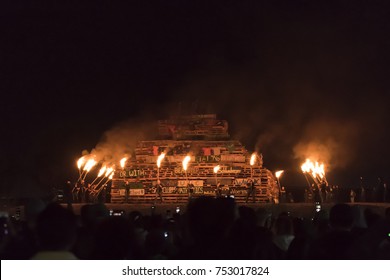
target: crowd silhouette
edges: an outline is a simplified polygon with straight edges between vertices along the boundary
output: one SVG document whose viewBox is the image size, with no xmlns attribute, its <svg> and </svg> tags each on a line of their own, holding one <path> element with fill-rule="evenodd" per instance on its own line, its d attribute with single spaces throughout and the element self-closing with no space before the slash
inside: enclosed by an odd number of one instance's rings
<svg viewBox="0 0 390 280">
<path fill-rule="evenodd" d="M 2 220 L 7 223 L 8 233 L 2 235 L 0 250 L 1 259 L 81 259 L 96 260 L 188 259 L 210 260 L 217 259 L 234 259 L 301 260 L 312 259 L 316 260 L 359 259 L 390 259 L 390 207 L 383 213 L 377 213 L 358 205 L 336 204 L 328 211 L 324 210 L 318 211 L 312 218 L 296 217 L 293 213 L 283 212 L 275 216 L 271 211 L 261 207 L 256 209 L 245 206 L 238 206 L 232 198 L 199 197 L 190 201 L 184 211 L 167 216 L 154 213 L 147 215 L 135 211 L 119 216 L 112 216 L 104 204 L 83 204 L 79 215 L 75 215 L 71 209 L 56 203 L 45 205 L 38 202 L 26 207 L 26 221 Z"/>
</svg>

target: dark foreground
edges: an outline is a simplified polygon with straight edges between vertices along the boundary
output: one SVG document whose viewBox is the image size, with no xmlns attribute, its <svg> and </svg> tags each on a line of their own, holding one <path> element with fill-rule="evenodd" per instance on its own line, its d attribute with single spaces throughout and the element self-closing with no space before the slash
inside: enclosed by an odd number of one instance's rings
<svg viewBox="0 0 390 280">
<path fill-rule="evenodd" d="M 298 217 L 310 218 L 315 214 L 316 210 L 315 203 L 282 203 L 278 204 L 256 203 L 245 203 L 239 204 L 238 202 L 237 206 L 246 206 L 255 210 L 262 207 L 277 216 L 281 213 L 288 212 L 293 216 Z M 138 211 L 145 215 L 150 215 L 152 212 L 163 215 L 168 211 L 172 214 L 177 211 L 177 207 L 179 207 L 181 212 L 187 208 L 187 204 L 171 204 L 173 203 L 166 204 L 162 203 L 150 204 L 117 204 L 105 203 L 106 207 L 111 210 L 118 211 L 118 212 L 123 210 L 125 213 L 129 213 L 133 211 Z M 380 215 L 384 215 L 386 208 L 390 207 L 390 203 L 375 203 L 364 202 L 360 203 L 347 203 L 352 206 L 358 205 L 366 209 L 370 209 Z M 79 215 L 81 207 L 86 204 L 77 203 L 79 204 L 72 204 L 73 211 Z M 328 211 L 335 203 L 327 203 L 321 205 L 321 209 Z M 61 204 L 65 207 L 66 207 L 66 204 Z"/>
<path fill-rule="evenodd" d="M 74 204 L 70 205 L 53 203 L 47 205 L 37 204 L 11 209 L 9 220 L 2 218 L 8 229 L 3 232 L 0 249 L 0 259 L 160 259 L 243 259 L 274 259 L 278 260 L 291 259 L 390 259 L 390 203 L 329 204 L 319 205 L 310 203 L 256 204 L 236 204 L 233 199 L 225 198 L 199 197 L 186 204 Z"/>
</svg>

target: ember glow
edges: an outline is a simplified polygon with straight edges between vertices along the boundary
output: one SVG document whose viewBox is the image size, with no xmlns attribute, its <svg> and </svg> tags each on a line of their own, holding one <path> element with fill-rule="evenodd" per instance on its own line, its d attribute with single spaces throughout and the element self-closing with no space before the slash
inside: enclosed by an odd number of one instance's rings
<svg viewBox="0 0 390 280">
<path fill-rule="evenodd" d="M 165 155 L 165 153 L 162 153 L 158 156 L 157 161 L 157 167 L 160 168 L 162 160 L 164 159 Z M 184 162 L 183 163 L 184 165 Z"/>
<path fill-rule="evenodd" d="M 279 177 L 283 174 L 281 173 L 284 173 L 284 170 L 279 170 L 281 171 L 276 171 L 275 174 L 276 178 L 281 178 Z"/>
<path fill-rule="evenodd" d="M 186 156 L 183 161 L 183 169 L 186 171 L 188 167 L 188 164 L 191 159 L 191 157 L 190 156 Z"/>
<path fill-rule="evenodd" d="M 218 165 L 213 168 L 214 173 L 217 173 L 220 169 L 220 165 Z"/>
<path fill-rule="evenodd" d="M 127 160 L 127 157 L 125 157 L 120 160 L 120 165 L 122 169 L 125 167 L 125 164 Z"/>
<path fill-rule="evenodd" d="M 255 162 L 256 158 L 256 154 L 254 152 L 251 156 L 250 161 L 250 165 L 253 166 Z"/>
</svg>

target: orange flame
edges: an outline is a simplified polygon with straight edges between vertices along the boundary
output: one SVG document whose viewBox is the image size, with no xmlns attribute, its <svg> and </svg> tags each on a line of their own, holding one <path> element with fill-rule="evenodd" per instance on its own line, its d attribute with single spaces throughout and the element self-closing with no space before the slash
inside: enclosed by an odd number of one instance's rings
<svg viewBox="0 0 390 280">
<path fill-rule="evenodd" d="M 162 160 L 164 159 L 165 155 L 164 151 L 163 153 L 160 154 L 157 159 L 157 167 L 160 168 Z"/>
<path fill-rule="evenodd" d="M 114 172 L 112 172 L 110 176 L 107 178 L 110 180 L 114 179 L 113 178 Z"/>
<path fill-rule="evenodd" d="M 95 159 L 89 159 L 86 163 L 83 170 L 87 171 L 88 172 L 97 164 L 97 160 L 96 162 Z"/>
<path fill-rule="evenodd" d="M 77 165 L 78 169 L 82 169 L 81 168 L 84 164 L 86 161 L 86 156 L 81 157 L 77 162 Z"/>
<path fill-rule="evenodd" d="M 183 162 L 183 169 L 186 171 L 188 167 L 188 164 L 191 159 L 191 157 L 187 155 L 184 159 Z"/>
<path fill-rule="evenodd" d="M 256 158 L 256 153 L 253 153 L 251 156 L 250 161 L 250 165 L 253 166 L 255 162 Z"/>
<path fill-rule="evenodd" d="M 309 173 L 309 171 L 314 178 L 316 178 L 318 175 L 321 179 L 325 177 L 325 168 L 324 163 L 320 163 L 316 161 L 317 162 L 313 162 L 309 159 L 306 159 L 305 163 L 302 164 L 301 169 L 304 173 Z"/>
<path fill-rule="evenodd" d="M 110 174 L 114 172 L 114 168 L 112 167 L 110 167 L 106 169 L 105 176 L 106 177 L 110 176 Z"/>
<path fill-rule="evenodd" d="M 127 157 L 125 157 L 120 160 L 120 165 L 122 169 L 125 167 L 125 164 L 127 160 Z"/>
<path fill-rule="evenodd" d="M 220 169 L 220 165 L 218 165 L 213 168 L 214 173 L 217 173 Z"/>
<path fill-rule="evenodd" d="M 105 172 L 107 168 L 106 166 L 103 166 L 100 170 L 98 174 L 98 177 L 101 177 Z"/>
<path fill-rule="evenodd" d="M 276 171 L 275 174 L 276 177 L 279 178 L 281 178 L 279 177 L 283 174 L 281 173 L 284 173 L 284 170 L 279 170 L 281 171 Z"/>
</svg>

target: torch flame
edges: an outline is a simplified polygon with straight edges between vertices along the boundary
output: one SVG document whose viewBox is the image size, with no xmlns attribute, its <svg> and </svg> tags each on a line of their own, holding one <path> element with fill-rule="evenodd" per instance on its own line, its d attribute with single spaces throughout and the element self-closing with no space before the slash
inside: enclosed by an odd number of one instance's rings
<svg viewBox="0 0 390 280">
<path fill-rule="evenodd" d="M 165 155 L 164 151 L 163 153 L 160 154 L 157 159 L 157 167 L 160 168 L 162 160 L 164 159 Z"/>
<path fill-rule="evenodd" d="M 316 161 L 317 162 L 313 162 L 309 159 L 306 159 L 305 163 L 303 164 L 302 164 L 301 168 L 304 173 L 308 173 L 310 172 L 313 177 L 316 178 L 317 176 L 318 175 L 322 180 L 325 176 L 325 168 L 324 163 L 320 163 Z"/>
<path fill-rule="evenodd" d="M 278 178 L 281 178 L 279 177 L 283 174 L 281 173 L 284 173 L 284 170 L 280 170 L 280 171 L 275 172 L 275 176 Z"/>
<path fill-rule="evenodd" d="M 98 177 L 101 177 L 105 172 L 107 168 L 106 166 L 103 166 L 100 170 L 98 174 Z"/>
<path fill-rule="evenodd" d="M 110 180 L 114 179 L 113 178 L 114 172 L 112 172 L 110 176 L 107 178 Z"/>
<path fill-rule="evenodd" d="M 183 169 L 186 171 L 188 167 L 188 164 L 191 159 L 191 157 L 187 155 L 184 159 L 183 162 Z"/>
<path fill-rule="evenodd" d="M 80 158 L 77 162 L 78 169 L 82 169 L 81 168 L 84 164 L 86 160 L 86 156 L 84 156 Z"/>
<path fill-rule="evenodd" d="M 251 156 L 250 161 L 250 165 L 253 166 L 255 162 L 256 158 L 256 154 L 254 152 Z"/>
<path fill-rule="evenodd" d="M 220 170 L 220 165 L 215 166 L 213 169 L 215 174 L 216 173 Z"/>
<path fill-rule="evenodd" d="M 114 168 L 110 167 L 108 168 L 107 168 L 105 173 L 105 177 L 107 177 L 112 173 L 114 172 Z"/>
<path fill-rule="evenodd" d="M 127 157 L 125 157 L 120 160 L 120 165 L 122 169 L 125 167 L 125 164 L 127 160 Z"/>
<path fill-rule="evenodd" d="M 83 170 L 89 172 L 97 163 L 98 162 L 94 160 L 96 159 L 89 159 L 86 163 Z"/>
</svg>

